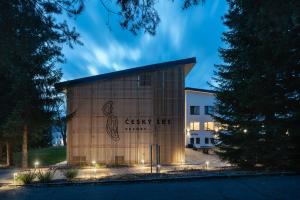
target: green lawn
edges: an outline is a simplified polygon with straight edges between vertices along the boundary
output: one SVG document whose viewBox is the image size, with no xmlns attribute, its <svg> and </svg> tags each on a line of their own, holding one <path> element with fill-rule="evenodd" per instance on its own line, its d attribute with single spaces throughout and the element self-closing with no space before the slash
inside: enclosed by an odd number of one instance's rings
<svg viewBox="0 0 300 200">
<path fill-rule="evenodd" d="M 41 167 L 42 166 L 46 166 L 55 164 L 66 160 L 66 147 L 48 147 L 50 148 L 35 149 L 29 150 L 29 166 L 33 167 L 35 161 L 39 161 Z M 16 166 L 21 166 L 21 152 L 17 152 L 19 153 L 14 153 L 14 162 Z"/>
</svg>

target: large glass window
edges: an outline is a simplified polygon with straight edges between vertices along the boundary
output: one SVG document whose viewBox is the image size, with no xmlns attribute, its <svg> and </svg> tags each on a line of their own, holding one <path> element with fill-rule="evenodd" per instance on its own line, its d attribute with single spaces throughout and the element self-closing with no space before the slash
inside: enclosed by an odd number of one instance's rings
<svg viewBox="0 0 300 200">
<path fill-rule="evenodd" d="M 205 122 L 204 125 L 204 130 L 209 131 L 213 131 L 214 129 L 214 122 Z"/>
<path fill-rule="evenodd" d="M 200 129 L 200 122 L 199 122 L 193 121 L 195 122 L 190 122 L 190 130 L 193 131 L 199 131 Z"/>
<path fill-rule="evenodd" d="M 196 138 L 196 144 L 200 144 L 200 138 Z"/>
<path fill-rule="evenodd" d="M 205 115 L 210 115 L 214 114 L 214 106 L 207 106 L 203 107 L 205 108 Z"/>
<path fill-rule="evenodd" d="M 200 115 L 200 106 L 190 106 L 190 115 Z"/>
</svg>

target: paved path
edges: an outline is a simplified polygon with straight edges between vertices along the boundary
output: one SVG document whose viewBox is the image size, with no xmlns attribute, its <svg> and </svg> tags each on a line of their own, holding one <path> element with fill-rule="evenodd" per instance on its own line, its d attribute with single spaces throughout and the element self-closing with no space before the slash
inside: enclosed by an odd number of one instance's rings
<svg viewBox="0 0 300 200">
<path fill-rule="evenodd" d="M 195 151 L 191 149 L 186 149 L 186 163 L 182 165 L 168 166 L 162 166 L 161 172 L 165 172 L 177 170 L 188 169 L 201 169 L 205 168 L 207 160 L 209 163 L 209 169 L 218 169 L 216 168 L 227 166 L 227 164 L 223 162 L 219 159 L 217 155 L 213 154 L 204 154 L 200 151 Z M 134 167 L 110 168 L 100 168 L 96 170 L 96 177 L 99 178 L 107 176 L 122 174 L 141 173 L 150 173 L 150 167 L 139 165 Z M 0 169 L 0 183 L 13 183 L 13 173 L 20 171 L 16 169 Z M 88 169 L 89 168 L 82 168 L 79 172 L 78 178 L 95 178 L 95 172 L 92 168 Z M 62 174 L 58 171 L 57 171 L 54 178 L 59 179 L 63 178 Z M 155 171 L 155 168 L 152 169 Z M 62 163 L 65 164 L 67 163 Z"/>
<path fill-rule="evenodd" d="M 300 199 L 300 176 L 264 176 L 262 177 L 256 177 L 224 179 L 205 179 L 190 181 L 173 182 L 151 183 L 114 184 L 110 185 L 90 185 L 55 187 L 41 187 L 37 188 L 31 187 L 19 188 L 14 190 L 2 191 L 0 189 L 0 199 L 3 200 L 56 200 L 60 199 L 67 200 L 71 200 L 82 199 L 80 200 L 125 199 L 131 200 L 140 199 L 153 200 L 160 199 L 164 200 L 169 199 L 185 199 L 189 200 L 198 199 L 236 199 L 251 200 L 270 199 L 274 200 L 279 199 Z"/>
</svg>

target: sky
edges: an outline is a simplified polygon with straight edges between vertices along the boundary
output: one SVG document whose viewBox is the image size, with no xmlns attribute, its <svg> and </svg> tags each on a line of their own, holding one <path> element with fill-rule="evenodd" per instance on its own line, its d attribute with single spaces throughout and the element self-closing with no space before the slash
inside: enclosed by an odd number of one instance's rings
<svg viewBox="0 0 300 200">
<path fill-rule="evenodd" d="M 77 45 L 72 49 L 64 47 L 63 52 L 67 61 L 62 66 L 63 76 L 62 81 L 111 72 L 151 64 L 192 57 L 196 57 L 197 63 L 186 78 L 186 87 L 193 87 L 197 88 L 210 89 L 208 82 L 212 83 L 213 72 L 215 69 L 214 64 L 220 64 L 222 61 L 217 50 L 224 45 L 221 40 L 222 34 L 226 29 L 222 22 L 221 18 L 226 12 L 228 7 L 225 0 L 208 0 L 205 4 L 190 8 L 187 10 L 182 10 L 182 0 L 176 0 L 173 2 L 169 0 L 159 0 L 156 6 L 161 20 L 154 36 L 141 32 L 137 35 L 134 35 L 130 32 L 121 28 L 119 24 L 119 18 L 112 14 L 107 13 L 99 0 L 87 0 L 85 4 L 85 10 L 74 20 L 68 19 L 70 26 L 74 26 L 80 35 L 80 39 L 84 46 Z M 110 5 L 108 0 L 104 0 L 113 10 L 115 5 Z"/>
</svg>

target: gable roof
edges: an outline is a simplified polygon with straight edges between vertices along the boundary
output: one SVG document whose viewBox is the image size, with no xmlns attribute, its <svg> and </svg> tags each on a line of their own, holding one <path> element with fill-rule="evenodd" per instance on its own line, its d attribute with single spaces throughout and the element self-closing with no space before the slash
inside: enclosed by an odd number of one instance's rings
<svg viewBox="0 0 300 200">
<path fill-rule="evenodd" d="M 128 69 L 109 73 L 102 74 L 71 80 L 58 83 L 54 86 L 59 89 L 60 89 L 64 88 L 78 84 L 108 79 L 119 77 L 126 75 L 129 75 L 142 72 L 156 71 L 157 70 L 164 69 L 181 65 L 185 66 L 185 75 L 187 75 L 196 62 L 196 58 L 195 57 L 191 57 L 191 58 L 182 59 L 160 63 L 147 65 Z M 187 64 L 189 68 L 186 68 Z"/>
<path fill-rule="evenodd" d="M 185 91 L 189 90 L 190 91 L 194 91 L 208 93 L 214 94 L 217 92 L 213 90 L 202 89 L 198 88 L 187 87 L 186 86 Z"/>
</svg>

